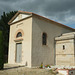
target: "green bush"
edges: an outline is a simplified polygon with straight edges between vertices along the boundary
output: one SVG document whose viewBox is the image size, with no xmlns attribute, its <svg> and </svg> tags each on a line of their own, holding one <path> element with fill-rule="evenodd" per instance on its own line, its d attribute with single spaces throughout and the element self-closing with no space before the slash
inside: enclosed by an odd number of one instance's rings
<svg viewBox="0 0 75 75">
<path fill-rule="evenodd" d="M 3 69 L 4 63 L 4 55 L 3 42 L 3 38 L 2 31 L 0 31 L 0 69 Z"/>
</svg>

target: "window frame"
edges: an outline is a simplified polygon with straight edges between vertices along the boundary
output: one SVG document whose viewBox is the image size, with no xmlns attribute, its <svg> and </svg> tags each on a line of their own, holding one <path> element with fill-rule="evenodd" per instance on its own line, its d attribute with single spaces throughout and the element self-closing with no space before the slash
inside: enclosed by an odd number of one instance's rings
<svg viewBox="0 0 75 75">
<path fill-rule="evenodd" d="M 48 33 L 44 32 L 42 34 L 42 45 L 47 45 L 47 34 Z M 44 35 L 45 33 L 45 37 Z"/>
</svg>

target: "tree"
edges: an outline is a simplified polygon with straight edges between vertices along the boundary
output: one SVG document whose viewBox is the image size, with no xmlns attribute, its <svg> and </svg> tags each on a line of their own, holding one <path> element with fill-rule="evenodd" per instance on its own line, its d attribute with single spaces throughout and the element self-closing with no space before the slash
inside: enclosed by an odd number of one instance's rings
<svg viewBox="0 0 75 75">
<path fill-rule="evenodd" d="M 3 35 L 1 30 L 0 32 L 0 69 L 3 69 L 4 63 L 4 55 L 3 42 Z"/>
<path fill-rule="evenodd" d="M 0 23 L 0 29 L 3 33 L 3 45 L 4 49 L 3 47 L 4 51 L 4 54 L 7 55 L 8 55 L 8 50 L 9 38 L 9 32 L 10 28 L 8 24 L 9 20 L 14 16 L 17 11 L 12 11 L 8 13 L 3 12 L 3 15 L 1 16 Z"/>
</svg>

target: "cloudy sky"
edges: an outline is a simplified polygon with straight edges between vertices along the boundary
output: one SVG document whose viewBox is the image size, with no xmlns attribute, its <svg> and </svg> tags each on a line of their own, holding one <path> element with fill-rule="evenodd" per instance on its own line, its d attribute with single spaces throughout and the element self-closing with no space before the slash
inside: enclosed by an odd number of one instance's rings
<svg viewBox="0 0 75 75">
<path fill-rule="evenodd" d="M 0 14 L 1 16 L 4 11 L 7 12 L 17 10 L 27 11 L 36 13 L 37 14 L 41 15 L 48 18 L 61 23 L 69 26 L 73 28 L 75 28 L 75 0 L 0 0 Z"/>
</svg>

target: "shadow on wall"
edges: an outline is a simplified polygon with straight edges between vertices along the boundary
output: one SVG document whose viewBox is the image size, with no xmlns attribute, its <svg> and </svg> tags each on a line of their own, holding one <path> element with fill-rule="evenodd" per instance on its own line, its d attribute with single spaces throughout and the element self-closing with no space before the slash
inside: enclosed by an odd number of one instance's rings
<svg viewBox="0 0 75 75">
<path fill-rule="evenodd" d="M 25 66 L 29 65 L 28 64 L 26 60 Z"/>
</svg>

